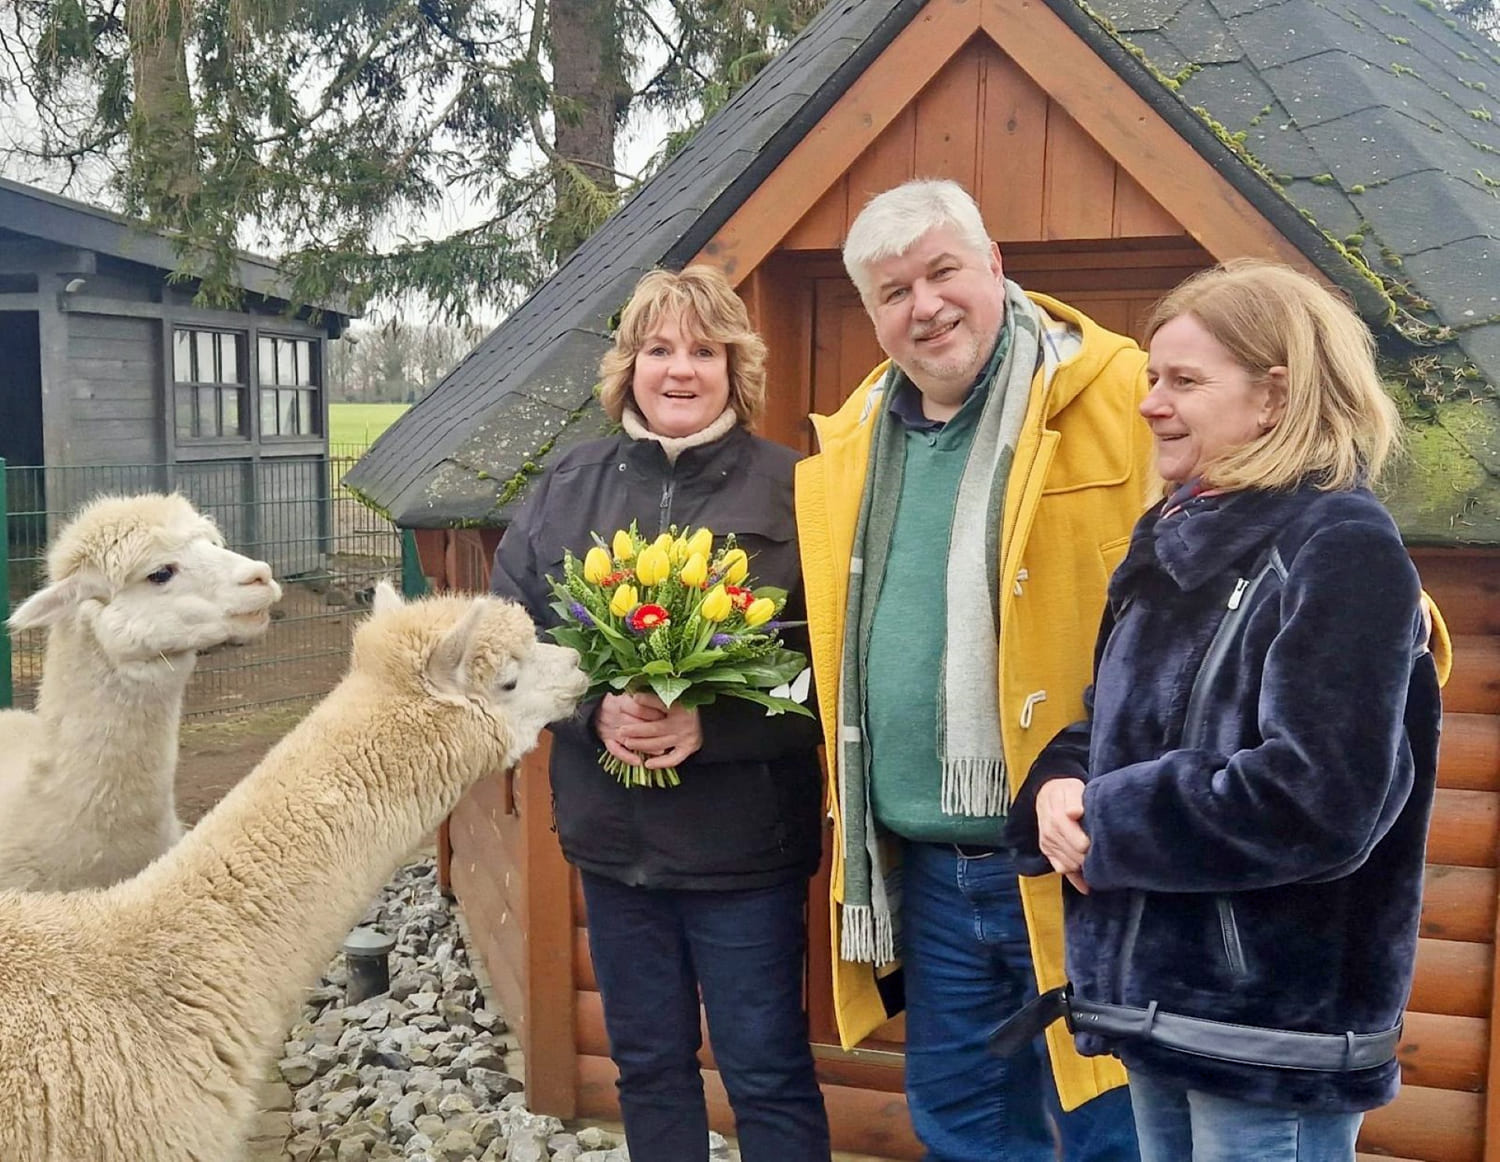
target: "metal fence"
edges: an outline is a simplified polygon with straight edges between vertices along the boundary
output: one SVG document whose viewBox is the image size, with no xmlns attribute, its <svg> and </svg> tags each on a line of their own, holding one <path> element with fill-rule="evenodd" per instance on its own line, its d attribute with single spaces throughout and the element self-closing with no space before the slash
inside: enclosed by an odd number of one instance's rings
<svg viewBox="0 0 1500 1162">
<path fill-rule="evenodd" d="M 184 712 L 190 715 L 205 715 L 320 696 L 330 690 L 345 670 L 352 628 L 370 601 L 375 583 L 382 578 L 401 584 L 402 540 L 399 529 L 360 503 L 338 483 L 365 447 L 335 444 L 327 456 L 166 464 L 57 467 L 6 466 L 4 470 L 8 596 L 11 608 L 37 590 L 45 578 L 45 553 L 50 538 L 84 502 L 96 495 L 178 490 L 218 523 L 231 549 L 270 563 L 284 590 L 267 635 L 251 645 L 222 649 L 200 658 Z M 10 634 L 10 665 L 0 655 L 0 683 L 9 669 L 14 706 L 32 707 L 41 676 L 45 631 Z"/>
</svg>

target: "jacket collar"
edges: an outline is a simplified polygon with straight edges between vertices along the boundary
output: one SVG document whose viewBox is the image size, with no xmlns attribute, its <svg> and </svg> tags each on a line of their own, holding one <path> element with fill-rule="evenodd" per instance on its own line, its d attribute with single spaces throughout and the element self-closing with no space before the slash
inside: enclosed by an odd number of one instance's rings
<svg viewBox="0 0 1500 1162">
<path fill-rule="evenodd" d="M 620 454 L 623 462 L 636 472 L 656 476 L 670 472 L 679 478 L 689 477 L 718 466 L 729 468 L 734 466 L 743 454 L 743 444 L 754 437 L 743 424 L 735 423 L 728 431 L 716 439 L 682 448 L 674 461 L 670 460 L 661 443 L 654 439 L 634 439 L 622 432 L 620 440 Z"/>
<path fill-rule="evenodd" d="M 1288 525 L 1293 510 L 1301 507 L 1307 485 L 1290 491 L 1248 491 L 1191 497 L 1172 516 L 1162 519 L 1165 501 L 1156 505 L 1138 522 L 1127 555 L 1110 583 L 1111 603 L 1144 569 L 1163 572 L 1184 592 L 1191 591 L 1231 569 L 1235 563 L 1254 554 Z"/>
</svg>

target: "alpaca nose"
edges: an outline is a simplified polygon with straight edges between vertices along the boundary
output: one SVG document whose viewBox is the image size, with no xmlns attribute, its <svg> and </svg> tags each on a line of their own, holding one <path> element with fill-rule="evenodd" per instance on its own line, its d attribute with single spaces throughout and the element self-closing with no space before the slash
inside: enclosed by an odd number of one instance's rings
<svg viewBox="0 0 1500 1162">
<path fill-rule="evenodd" d="M 262 585 L 267 586 L 273 583 L 272 571 L 267 563 L 260 561 L 247 561 L 241 570 L 238 580 L 240 584 L 250 586 Z"/>
</svg>

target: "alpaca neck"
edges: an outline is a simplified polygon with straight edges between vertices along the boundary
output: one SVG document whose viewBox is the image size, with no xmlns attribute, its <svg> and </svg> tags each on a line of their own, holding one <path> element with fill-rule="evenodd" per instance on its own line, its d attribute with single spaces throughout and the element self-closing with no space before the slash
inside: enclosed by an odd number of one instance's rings
<svg viewBox="0 0 1500 1162">
<path fill-rule="evenodd" d="M 156 814 L 173 803 L 172 774 L 175 768 L 181 707 L 197 659 L 193 652 L 144 662 L 116 663 L 103 652 L 93 634 L 75 618 L 56 625 L 49 631 L 36 713 L 43 723 L 53 764 L 59 771 L 47 772 L 48 783 L 57 784 L 62 771 L 86 772 L 92 782 L 104 781 L 102 775 L 129 791 L 117 797 L 119 806 Z"/>
<path fill-rule="evenodd" d="M 303 989 L 314 980 L 402 858 L 431 833 L 470 781 L 505 760 L 498 743 L 482 741 L 495 730 L 471 708 L 399 703 L 355 677 L 342 684 L 166 855 L 130 885 L 161 939 L 165 965 L 181 965 L 212 989 L 214 1008 L 234 1027 L 251 1057 L 278 1043 Z"/>
</svg>

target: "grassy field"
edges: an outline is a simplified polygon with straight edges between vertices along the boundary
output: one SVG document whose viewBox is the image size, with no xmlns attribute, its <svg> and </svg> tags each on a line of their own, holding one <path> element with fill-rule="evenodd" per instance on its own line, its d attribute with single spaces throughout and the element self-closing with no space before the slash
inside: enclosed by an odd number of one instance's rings
<svg viewBox="0 0 1500 1162">
<path fill-rule="evenodd" d="M 332 445 L 347 445 L 368 446 L 410 406 L 400 403 L 329 403 L 329 438 Z"/>
</svg>

